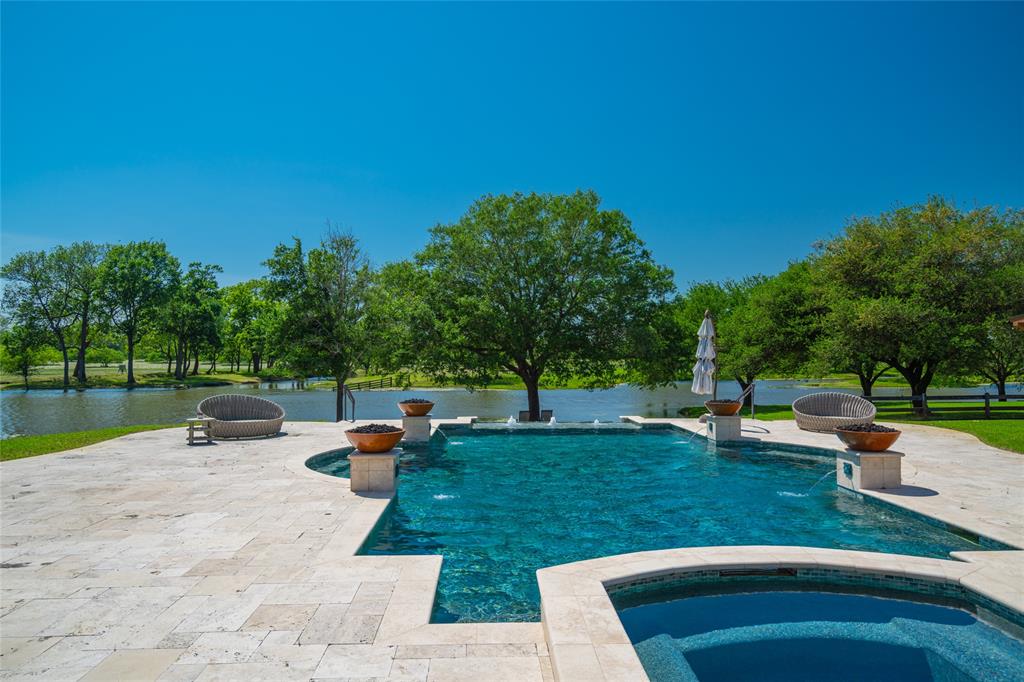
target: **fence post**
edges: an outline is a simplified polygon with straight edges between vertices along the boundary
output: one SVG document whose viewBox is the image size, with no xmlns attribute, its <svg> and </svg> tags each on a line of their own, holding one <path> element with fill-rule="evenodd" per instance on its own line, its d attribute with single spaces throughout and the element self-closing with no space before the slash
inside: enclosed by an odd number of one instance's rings
<svg viewBox="0 0 1024 682">
<path fill-rule="evenodd" d="M 985 404 L 984 411 L 985 418 L 988 419 L 991 417 L 990 410 L 990 394 L 986 391 L 984 395 L 984 400 Z"/>
</svg>

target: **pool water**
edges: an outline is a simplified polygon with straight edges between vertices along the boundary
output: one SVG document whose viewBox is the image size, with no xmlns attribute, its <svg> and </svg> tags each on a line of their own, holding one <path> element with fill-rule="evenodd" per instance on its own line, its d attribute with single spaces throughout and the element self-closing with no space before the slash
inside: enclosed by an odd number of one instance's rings
<svg viewBox="0 0 1024 682">
<path fill-rule="evenodd" d="M 620 618 L 652 682 L 741 682 L 745 680 L 798 682 L 841 681 L 957 682 L 975 680 L 994 682 L 1024 679 L 1024 643 L 987 624 L 965 610 L 944 605 L 875 596 L 808 591 L 777 591 L 687 597 L 619 609 Z"/>
<path fill-rule="evenodd" d="M 978 545 L 919 520 L 836 490 L 833 457 L 759 446 L 715 447 L 674 430 L 572 429 L 513 430 L 476 428 L 435 435 L 427 447 L 406 450 L 401 460 L 398 494 L 394 504 L 363 548 L 368 554 L 440 554 L 444 556 L 433 622 L 482 621 L 532 621 L 540 619 L 536 569 L 596 557 L 643 550 L 714 545 L 804 545 L 944 557 L 952 550 L 979 549 Z M 313 468 L 342 475 L 338 460 L 329 458 L 311 461 Z"/>
</svg>

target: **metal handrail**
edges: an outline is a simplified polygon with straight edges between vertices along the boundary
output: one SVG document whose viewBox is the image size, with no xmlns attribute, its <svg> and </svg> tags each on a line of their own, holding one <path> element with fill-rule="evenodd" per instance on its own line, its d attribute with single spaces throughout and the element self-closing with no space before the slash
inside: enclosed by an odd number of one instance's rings
<svg viewBox="0 0 1024 682">
<path fill-rule="evenodd" d="M 356 419 L 356 399 L 353 392 L 347 384 L 342 384 L 341 388 L 342 392 L 342 420 L 355 421 Z M 351 404 L 351 419 L 348 419 L 345 399 L 347 398 Z"/>
<path fill-rule="evenodd" d="M 742 404 L 749 395 L 751 403 L 751 413 L 750 418 L 754 420 L 755 416 L 754 390 L 756 382 L 751 382 L 741 393 L 736 400 L 738 402 Z"/>
</svg>

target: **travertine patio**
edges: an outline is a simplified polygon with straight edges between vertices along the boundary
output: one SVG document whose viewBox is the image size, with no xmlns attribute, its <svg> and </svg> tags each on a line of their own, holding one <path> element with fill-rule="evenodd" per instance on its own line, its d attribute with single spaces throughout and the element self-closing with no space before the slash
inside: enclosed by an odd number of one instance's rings
<svg viewBox="0 0 1024 682">
<path fill-rule="evenodd" d="M 343 445 L 340 425 L 288 422 L 285 437 L 187 448 L 182 429 L 142 433 L 77 450 L 2 464 L 2 569 L 0 573 L 0 667 L 4 679 L 75 680 L 230 680 L 337 679 L 360 680 L 546 680 L 554 676 L 541 623 L 428 625 L 441 556 L 354 556 L 388 503 L 388 498 L 352 495 L 346 481 L 311 472 L 303 464 L 309 456 Z M 972 438 L 924 427 L 909 430 L 904 438 L 906 490 L 878 492 L 878 496 L 1020 548 L 1024 543 L 1024 457 L 985 447 Z M 982 568 L 968 571 L 980 590 L 1004 603 L 1021 605 L 1022 552 L 969 553 Z M 785 422 L 751 423 L 751 436 L 834 448 L 833 437 L 800 432 Z M 602 677 L 616 679 L 621 661 L 608 659 Z M 560 637 L 579 640 L 564 630 L 565 614 L 557 614 Z M 601 629 L 584 618 L 574 626 L 588 632 Z M 690 420 L 669 420 L 683 428 L 695 428 Z M 631 661 L 629 648 L 615 651 Z"/>
</svg>

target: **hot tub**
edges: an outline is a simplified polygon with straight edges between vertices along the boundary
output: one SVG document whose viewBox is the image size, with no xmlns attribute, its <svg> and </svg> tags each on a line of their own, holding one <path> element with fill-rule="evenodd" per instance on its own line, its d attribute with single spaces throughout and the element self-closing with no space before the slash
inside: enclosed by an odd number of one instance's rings
<svg viewBox="0 0 1024 682">
<path fill-rule="evenodd" d="M 990 623 L 985 612 L 965 602 L 944 598 L 864 589 L 824 591 L 820 585 L 774 587 L 764 584 L 748 584 L 632 594 L 614 599 L 622 622 L 647 673 L 653 681 L 739 682 L 744 680 L 800 682 L 887 680 L 907 682 L 984 680 L 988 682 L 1024 680 L 1024 647 L 1018 627 L 993 615 Z"/>
</svg>

